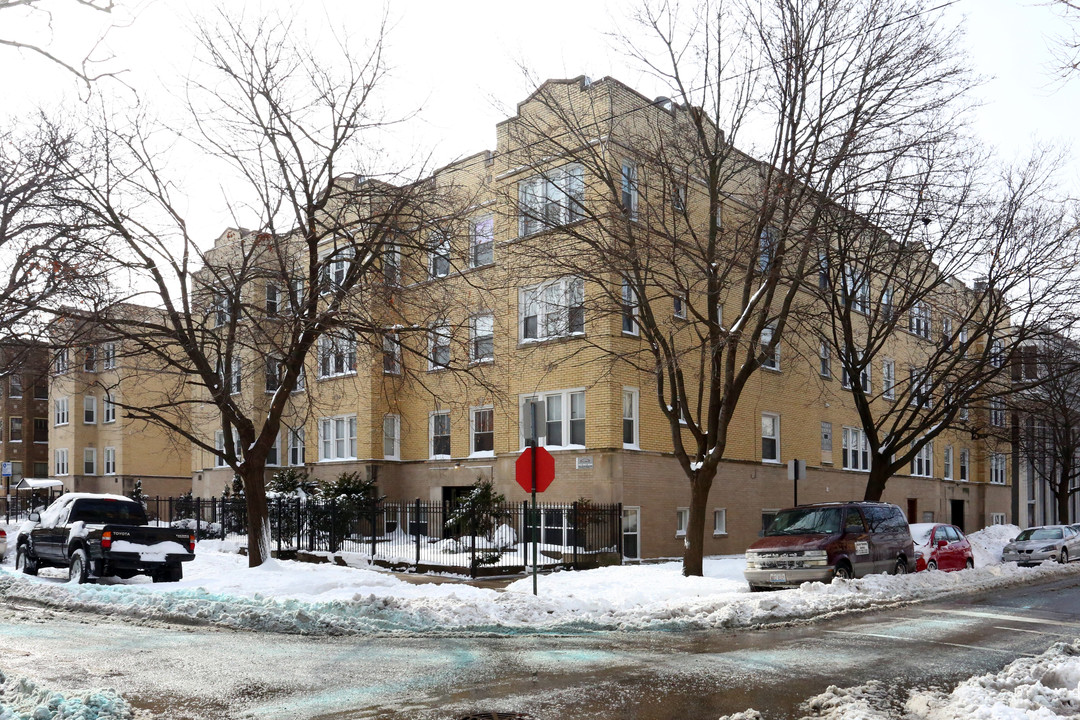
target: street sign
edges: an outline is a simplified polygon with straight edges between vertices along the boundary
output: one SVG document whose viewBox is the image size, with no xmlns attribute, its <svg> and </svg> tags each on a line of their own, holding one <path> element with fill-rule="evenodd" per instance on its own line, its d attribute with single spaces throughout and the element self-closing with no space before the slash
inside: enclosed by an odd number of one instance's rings
<svg viewBox="0 0 1080 720">
<path fill-rule="evenodd" d="M 6 477 L 10 477 L 13 475 L 12 468 L 12 462 L 5 461 L 5 462 L 0 463 L 0 476 Z"/>
<path fill-rule="evenodd" d="M 554 479 L 554 458 L 544 447 L 536 447 L 536 492 L 542 492 L 546 490 Z M 516 482 L 527 492 L 532 492 L 532 466 L 533 448 L 526 448 L 521 454 L 516 462 Z"/>
</svg>

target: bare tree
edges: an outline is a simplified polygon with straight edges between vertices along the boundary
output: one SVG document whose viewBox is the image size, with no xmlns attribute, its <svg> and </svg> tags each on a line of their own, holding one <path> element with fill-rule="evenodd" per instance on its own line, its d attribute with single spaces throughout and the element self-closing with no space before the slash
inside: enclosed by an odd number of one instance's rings
<svg viewBox="0 0 1080 720">
<path fill-rule="evenodd" d="M 519 164 L 538 166 L 548 187 L 558 188 L 571 211 L 552 211 L 551 194 L 523 185 L 517 204 L 530 232 L 561 224 L 562 232 L 545 241 L 538 260 L 551 270 L 585 278 L 589 312 L 623 318 L 611 324 L 612 335 L 592 342 L 603 361 L 653 376 L 658 404 L 669 424 L 674 454 L 692 489 L 683 573 L 701 575 L 707 501 L 721 461 L 726 457 L 729 430 L 743 391 L 760 368 L 773 366 L 794 311 L 809 303 L 802 279 L 817 262 L 817 252 L 837 197 L 855 197 L 881 167 L 915 162 L 921 150 L 948 136 L 970 81 L 954 51 L 953 34 L 921 3 L 878 0 L 857 4 L 830 2 L 701 3 L 685 15 L 669 3 L 645 4 L 635 17 L 651 41 L 619 39 L 670 91 L 670 97 L 649 101 L 611 83 L 546 84 L 534 96 L 547 111 L 517 118 Z M 554 156 L 580 164 L 583 178 L 577 190 L 573 167 L 551 168 Z M 744 138 L 750 155 L 735 148 Z"/>
<path fill-rule="evenodd" d="M 156 371 L 181 380 L 154 405 L 119 405 L 127 417 L 166 427 L 231 468 L 243 482 L 248 512 L 249 562 L 254 567 L 270 556 L 264 468 L 285 417 L 303 415 L 310 402 L 290 403 L 290 396 L 305 383 L 305 361 L 316 355 L 315 371 L 326 376 L 354 374 L 359 360 L 409 350 L 426 355 L 431 320 L 444 306 L 429 293 L 409 290 L 399 275 L 428 254 L 427 235 L 454 222 L 455 187 L 431 181 L 403 181 L 394 173 L 345 174 L 381 161 L 374 139 L 387 125 L 373 97 L 385 73 L 382 27 L 364 54 L 356 55 L 344 41 L 327 57 L 294 41 L 300 32 L 288 22 L 261 20 L 251 24 L 222 16 L 216 25 L 202 25 L 199 40 L 209 71 L 191 82 L 189 93 L 196 145 L 207 157 L 223 159 L 239 179 L 229 200 L 241 221 L 206 251 L 188 232 L 181 196 L 169 180 L 158 136 L 173 138 L 160 127 L 137 120 L 123 126 L 106 117 L 89 149 L 105 160 L 102 170 L 79 177 L 91 211 L 109 236 L 104 244 L 116 283 L 109 297 L 88 297 L 79 314 L 110 337 L 122 338 L 131 352 L 155 359 Z M 154 306 L 152 311 L 135 312 L 132 303 Z M 420 319 L 409 315 L 417 307 L 424 313 Z"/>
</svg>

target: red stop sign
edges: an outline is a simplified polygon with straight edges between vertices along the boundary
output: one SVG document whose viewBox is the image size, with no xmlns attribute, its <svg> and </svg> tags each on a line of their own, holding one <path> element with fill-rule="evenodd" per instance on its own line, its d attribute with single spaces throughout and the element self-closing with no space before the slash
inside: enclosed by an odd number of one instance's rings
<svg viewBox="0 0 1080 720">
<path fill-rule="evenodd" d="M 544 492 L 554 479 L 554 458 L 544 447 L 536 447 L 536 492 Z M 526 448 L 516 461 L 516 482 L 527 492 L 532 492 L 532 475 L 533 453 L 532 448 Z"/>
</svg>

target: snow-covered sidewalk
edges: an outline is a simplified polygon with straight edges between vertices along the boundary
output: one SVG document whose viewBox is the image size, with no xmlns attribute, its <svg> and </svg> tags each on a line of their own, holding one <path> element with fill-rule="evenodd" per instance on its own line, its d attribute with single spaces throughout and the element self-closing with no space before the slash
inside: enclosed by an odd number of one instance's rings
<svg viewBox="0 0 1080 720">
<path fill-rule="evenodd" d="M 151 584 L 145 577 L 109 584 L 72 585 L 59 581 L 62 571 L 42 571 L 54 577 L 32 578 L 14 573 L 9 560 L 0 576 L 0 595 L 52 607 L 142 618 L 202 622 L 236 628 L 306 634 L 422 633 L 455 634 L 495 633 L 508 634 L 566 632 L 743 628 L 800 620 L 854 610 L 893 606 L 1080 573 L 1080 563 L 1023 568 L 1000 562 L 1000 548 L 1018 529 L 1003 525 L 975 534 L 977 569 L 951 573 L 935 572 L 903 576 L 876 575 L 857 580 L 806 584 L 795 590 L 751 594 L 742 576 L 744 556 L 708 557 L 703 578 L 683 578 L 679 562 L 620 566 L 540 576 L 538 597 L 532 595 L 532 578 L 520 579 L 501 591 L 461 583 L 413 584 L 381 570 L 273 560 L 256 569 L 247 569 L 246 560 L 217 541 L 201 542 L 180 583 Z"/>
</svg>

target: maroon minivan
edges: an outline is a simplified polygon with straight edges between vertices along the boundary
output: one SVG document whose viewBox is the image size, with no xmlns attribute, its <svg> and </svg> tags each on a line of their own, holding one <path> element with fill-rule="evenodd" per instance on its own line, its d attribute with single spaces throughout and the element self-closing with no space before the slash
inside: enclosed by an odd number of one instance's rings
<svg viewBox="0 0 1080 720">
<path fill-rule="evenodd" d="M 809 581 L 830 582 L 834 577 L 851 578 L 879 572 L 906 573 L 915 557 L 912 538 L 903 512 L 894 504 L 865 502 L 844 502 L 803 505 L 779 511 L 760 539 L 747 548 L 745 575 L 752 591 L 796 586 Z"/>
</svg>

